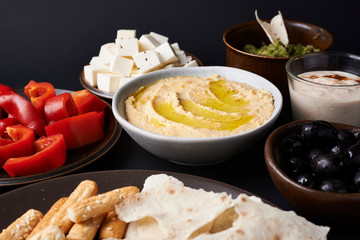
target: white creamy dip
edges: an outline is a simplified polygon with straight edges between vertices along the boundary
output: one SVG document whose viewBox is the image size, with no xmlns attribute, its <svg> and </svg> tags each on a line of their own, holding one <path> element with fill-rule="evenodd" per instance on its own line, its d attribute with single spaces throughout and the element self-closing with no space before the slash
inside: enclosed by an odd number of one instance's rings
<svg viewBox="0 0 360 240">
<path fill-rule="evenodd" d="M 308 81 L 303 81 L 296 79 L 289 79 L 289 87 L 292 110 L 294 120 L 323 120 L 360 126 L 360 114 L 358 113 L 360 108 L 360 77 L 346 72 L 338 71 L 313 71 L 300 74 L 297 76 Z"/>
<path fill-rule="evenodd" d="M 356 75 L 345 72 L 339 71 L 309 71 L 311 72 L 306 72 L 298 75 L 299 77 L 316 83 L 328 85 L 353 85 L 360 84 L 360 77 L 356 76 Z"/>
</svg>

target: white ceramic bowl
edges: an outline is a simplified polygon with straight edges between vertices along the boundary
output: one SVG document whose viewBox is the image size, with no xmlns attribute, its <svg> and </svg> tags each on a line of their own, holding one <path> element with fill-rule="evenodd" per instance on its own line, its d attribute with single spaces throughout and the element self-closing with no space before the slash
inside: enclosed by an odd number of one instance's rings
<svg viewBox="0 0 360 240">
<path fill-rule="evenodd" d="M 124 85 L 115 93 L 112 103 L 113 113 L 125 131 L 141 146 L 148 151 L 157 156 L 179 164 L 190 165 L 205 165 L 212 164 L 226 160 L 244 151 L 263 136 L 276 120 L 281 111 L 283 101 L 281 93 L 274 85 L 264 78 L 258 75 L 240 69 L 228 67 L 215 67 L 176 68 L 156 71 L 138 77 Z M 125 101 L 128 97 L 142 86 L 147 85 L 157 80 L 170 77 L 179 76 L 191 76 L 206 77 L 213 74 L 217 74 L 224 77 L 229 80 L 240 82 L 244 82 L 257 88 L 261 88 L 269 91 L 273 94 L 275 108 L 269 120 L 262 125 L 254 129 L 247 132 L 235 135 L 223 137 L 190 138 L 165 136 L 146 131 L 128 122 L 125 109 Z"/>
</svg>

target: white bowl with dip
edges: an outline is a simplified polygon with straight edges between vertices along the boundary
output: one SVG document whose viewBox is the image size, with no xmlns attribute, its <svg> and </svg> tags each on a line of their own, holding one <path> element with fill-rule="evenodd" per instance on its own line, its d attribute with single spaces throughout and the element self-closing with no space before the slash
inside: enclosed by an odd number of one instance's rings
<svg viewBox="0 0 360 240">
<path fill-rule="evenodd" d="M 178 68 L 161 70 L 143 75 L 135 78 L 121 87 L 114 95 L 112 105 L 113 113 L 123 128 L 129 135 L 135 141 L 146 150 L 159 157 L 177 163 L 185 165 L 207 165 L 227 160 L 232 157 L 239 154 L 247 149 L 254 143 L 261 138 L 274 123 L 280 114 L 283 102 L 281 93 L 271 82 L 260 76 L 240 69 L 228 67 L 198 67 L 196 68 Z M 187 137 L 169 136 L 145 130 L 129 122 L 127 115 L 125 101 L 132 95 L 142 86 L 146 86 L 161 79 L 170 78 L 180 76 L 192 76 L 204 78 L 216 74 L 225 77 L 227 80 L 246 83 L 251 86 L 258 89 L 263 89 L 271 93 L 273 100 L 273 110 L 270 117 L 263 124 L 245 132 L 229 136 L 205 137 Z"/>
<path fill-rule="evenodd" d="M 360 116 L 359 112 L 360 106 L 360 56 L 347 53 L 328 51 L 330 52 L 324 52 L 305 54 L 294 57 L 287 62 L 286 66 L 292 110 L 294 120 L 323 120 L 331 122 L 342 123 L 351 125 L 360 126 Z"/>
</svg>

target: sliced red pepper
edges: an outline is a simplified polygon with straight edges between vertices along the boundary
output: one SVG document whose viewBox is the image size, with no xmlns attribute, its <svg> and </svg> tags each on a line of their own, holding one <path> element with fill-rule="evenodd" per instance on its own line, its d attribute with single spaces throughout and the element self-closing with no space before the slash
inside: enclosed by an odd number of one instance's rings
<svg viewBox="0 0 360 240">
<path fill-rule="evenodd" d="M 7 145 L 7 144 L 14 143 L 14 141 L 9 139 L 0 138 L 0 146 Z"/>
<path fill-rule="evenodd" d="M 17 158 L 11 158 L 7 160 L 3 167 L 8 174 L 13 177 L 16 176 L 24 176 L 36 174 L 48 171 L 53 169 L 59 167 L 64 164 L 67 156 L 66 146 L 64 138 L 61 134 L 57 134 L 52 136 L 42 137 L 35 141 L 33 145 L 35 145 L 36 153 L 30 156 L 21 157 Z"/>
<path fill-rule="evenodd" d="M 46 126 L 45 130 L 47 135 L 63 134 L 65 139 L 66 145 L 68 150 L 81 147 L 86 145 L 97 141 L 104 137 L 103 122 L 103 115 L 98 113 L 94 111 L 94 112 L 87 113 L 78 115 L 60 120 Z"/>
<path fill-rule="evenodd" d="M 54 86 L 53 85 L 47 82 L 36 82 L 32 80 L 24 87 L 24 91 L 26 95 L 30 100 L 31 102 L 39 112 L 43 114 L 44 112 L 44 108 L 45 102 L 47 99 L 56 95 Z"/>
<path fill-rule="evenodd" d="M 0 95 L 0 106 L 10 115 L 24 125 L 34 130 L 37 135 L 41 136 L 45 135 L 45 129 L 46 123 L 44 118 L 38 110 L 25 98 L 14 92 L 5 92 Z"/>
<path fill-rule="evenodd" d="M 98 97 L 90 92 L 86 89 L 78 91 L 72 93 L 73 98 L 77 107 L 78 113 L 79 114 L 87 113 L 90 112 L 95 111 L 99 112 L 103 111 L 106 107 L 107 103 L 102 100 Z"/>
<path fill-rule="evenodd" d="M 49 124 L 56 121 L 69 117 L 77 115 L 77 109 L 74 101 L 71 94 L 67 92 L 60 94 L 52 97 L 46 100 L 44 108 L 44 112 L 46 120 Z"/>
<path fill-rule="evenodd" d="M 35 152 L 34 142 L 35 140 L 34 130 L 20 124 L 17 125 L 7 127 L 6 131 L 13 141 L 14 142 L 8 142 L 8 144 L 2 145 L 0 147 L 0 167 L 10 158 L 15 157 L 19 157 L 31 155 Z"/>
<path fill-rule="evenodd" d="M 9 92 L 7 91 L 14 92 L 16 91 L 12 88 L 6 85 L 0 84 L 0 94 L 4 92 Z"/>
<path fill-rule="evenodd" d="M 20 123 L 19 122 L 18 120 L 14 118 L 8 118 L 10 117 L 3 119 L 0 120 L 0 138 L 9 138 L 8 133 L 7 135 L 6 128 L 9 126 L 15 125 Z"/>
</svg>

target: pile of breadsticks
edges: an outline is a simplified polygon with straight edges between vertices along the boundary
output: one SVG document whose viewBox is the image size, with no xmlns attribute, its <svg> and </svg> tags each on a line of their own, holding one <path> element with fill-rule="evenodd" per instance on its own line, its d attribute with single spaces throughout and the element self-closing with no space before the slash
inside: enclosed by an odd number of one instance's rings
<svg viewBox="0 0 360 240">
<path fill-rule="evenodd" d="M 98 188 L 96 182 L 89 180 L 83 180 L 68 197 L 62 198 L 55 202 L 45 215 L 35 209 L 30 209 L 0 233 L 0 240 L 24 239 L 29 240 L 60 240 L 64 239 L 71 240 L 93 240 L 97 233 L 99 234 L 99 239 L 121 239 L 125 232 L 127 223 L 119 220 L 115 212 L 115 206 L 126 198 L 140 192 L 137 187 L 131 186 L 115 189 L 102 194 L 98 194 Z"/>
</svg>

